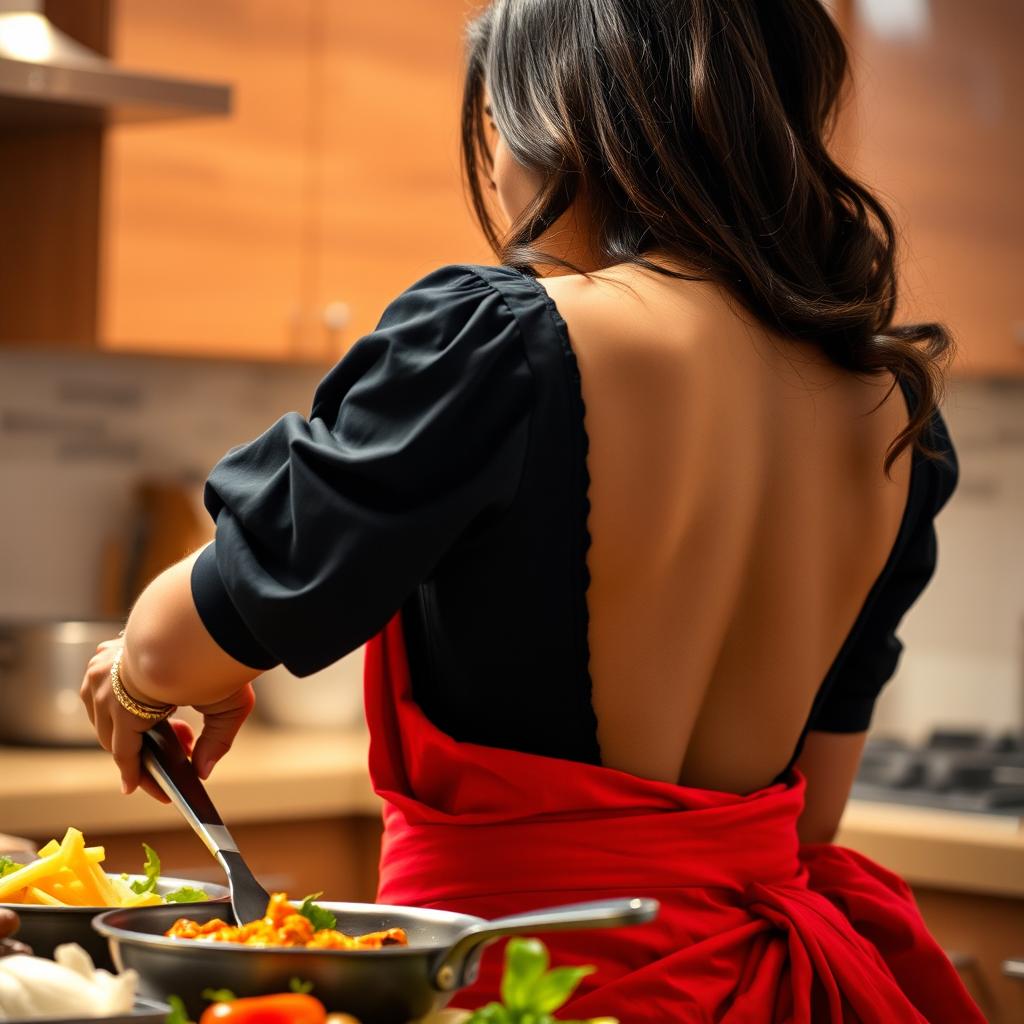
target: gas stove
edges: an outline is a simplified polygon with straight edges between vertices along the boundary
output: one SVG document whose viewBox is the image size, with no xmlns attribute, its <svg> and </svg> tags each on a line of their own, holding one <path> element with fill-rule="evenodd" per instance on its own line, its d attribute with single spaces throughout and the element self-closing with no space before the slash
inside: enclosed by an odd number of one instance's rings
<svg viewBox="0 0 1024 1024">
<path fill-rule="evenodd" d="M 1019 817 L 1024 815 L 1024 733 L 989 734 L 982 732 L 939 729 L 933 732 L 924 745 L 912 745 L 896 739 L 873 738 L 868 741 L 851 796 L 859 799 Z"/>
</svg>

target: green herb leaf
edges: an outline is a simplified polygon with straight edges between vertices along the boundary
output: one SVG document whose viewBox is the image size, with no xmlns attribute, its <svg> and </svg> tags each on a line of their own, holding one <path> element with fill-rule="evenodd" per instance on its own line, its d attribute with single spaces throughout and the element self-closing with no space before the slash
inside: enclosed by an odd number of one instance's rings
<svg viewBox="0 0 1024 1024">
<path fill-rule="evenodd" d="M 328 910 L 317 905 L 314 901 L 323 895 L 322 891 L 305 897 L 297 912 L 307 918 L 313 926 L 315 931 L 326 929 L 335 929 L 337 921 L 336 916 Z"/>
<path fill-rule="evenodd" d="M 536 982 L 531 993 L 532 1004 L 530 1008 L 537 1013 L 552 1013 L 567 1002 L 584 977 L 593 973 L 597 969 L 591 965 L 580 967 L 562 967 L 551 970 Z"/>
<path fill-rule="evenodd" d="M 0 878 L 17 870 L 23 867 L 23 865 L 15 862 L 13 859 L 6 855 L 0 857 Z"/>
<path fill-rule="evenodd" d="M 165 1019 L 165 1024 L 192 1024 L 188 1015 L 183 1001 L 177 996 L 171 995 L 167 1001 L 171 1007 L 171 1011 Z"/>
<path fill-rule="evenodd" d="M 536 1009 L 532 996 L 534 987 L 544 974 L 549 964 L 549 956 L 546 946 L 539 940 L 531 938 L 512 938 L 507 945 L 505 955 L 505 968 L 501 986 L 501 996 L 504 1006 L 511 1011 L 518 1012 Z"/>
<path fill-rule="evenodd" d="M 203 890 L 194 888 L 187 886 L 183 886 L 178 889 L 164 895 L 164 899 L 166 903 L 192 903 L 204 901 L 208 899 L 207 893 Z"/>
<path fill-rule="evenodd" d="M 513 1024 L 513 1018 L 507 1009 L 498 1003 L 491 1003 L 478 1009 L 466 1020 L 464 1024 Z"/>
<path fill-rule="evenodd" d="M 223 1003 L 235 1001 L 236 997 L 232 991 L 226 988 L 218 989 L 207 988 L 203 990 L 202 997 L 212 1003 Z"/>
<path fill-rule="evenodd" d="M 502 1003 L 492 1003 L 475 1011 L 464 1024 L 559 1024 L 551 1014 L 567 1001 L 584 978 L 596 970 L 594 966 L 563 967 L 548 970 L 549 954 L 546 945 L 537 939 L 512 938 L 506 946 L 505 967 L 501 985 Z M 615 1018 L 603 1017 L 587 1021 L 562 1022 L 562 1024 L 620 1024 Z"/>
<path fill-rule="evenodd" d="M 143 842 L 146 859 L 143 870 L 145 881 L 135 881 L 130 884 L 132 891 L 140 895 L 155 889 L 160 874 L 161 866 L 160 859 L 153 848 Z"/>
<path fill-rule="evenodd" d="M 289 982 L 289 988 L 290 992 L 298 994 L 308 994 L 312 992 L 314 985 L 312 981 L 304 981 L 296 977 L 292 977 Z"/>
</svg>

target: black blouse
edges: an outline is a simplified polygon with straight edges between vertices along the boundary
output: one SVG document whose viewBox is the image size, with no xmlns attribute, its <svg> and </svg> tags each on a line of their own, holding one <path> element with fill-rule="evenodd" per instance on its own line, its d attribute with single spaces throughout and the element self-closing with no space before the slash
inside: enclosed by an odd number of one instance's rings
<svg viewBox="0 0 1024 1024">
<path fill-rule="evenodd" d="M 205 488 L 205 504 L 216 523 L 215 542 L 203 551 L 193 569 L 192 590 L 198 614 L 217 643 L 238 661 L 262 670 L 280 663 L 301 677 L 334 662 L 373 636 L 401 608 L 415 699 L 435 725 L 456 739 L 590 763 L 600 763 L 588 668 L 587 447 L 579 373 L 564 321 L 545 289 L 533 278 L 510 267 L 443 265 L 412 284 L 389 304 L 374 331 L 360 338 L 318 385 L 309 419 L 289 412 L 257 439 L 233 449 L 213 468 Z M 901 648 L 894 630 L 934 573 L 936 549 L 933 519 L 956 485 L 956 461 L 943 420 L 937 412 L 930 426 L 930 444 L 948 455 L 944 462 L 914 454 L 908 503 L 891 555 L 817 695 L 805 729 L 853 733 L 867 728 L 878 692 L 895 671 Z"/>
</svg>

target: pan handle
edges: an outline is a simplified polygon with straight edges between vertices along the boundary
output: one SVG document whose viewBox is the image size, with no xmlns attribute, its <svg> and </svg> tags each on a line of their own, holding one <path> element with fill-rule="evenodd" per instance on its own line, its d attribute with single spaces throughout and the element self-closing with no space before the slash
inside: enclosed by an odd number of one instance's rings
<svg viewBox="0 0 1024 1024">
<path fill-rule="evenodd" d="M 585 929 L 603 927 L 621 927 L 647 923 L 657 916 L 660 906 L 657 900 L 647 898 L 622 898 L 566 905 L 509 916 L 469 926 L 459 934 L 453 943 L 438 958 L 433 968 L 432 979 L 436 988 L 442 991 L 451 991 L 473 982 L 478 961 L 470 955 L 477 949 L 502 937 L 544 931 Z"/>
</svg>

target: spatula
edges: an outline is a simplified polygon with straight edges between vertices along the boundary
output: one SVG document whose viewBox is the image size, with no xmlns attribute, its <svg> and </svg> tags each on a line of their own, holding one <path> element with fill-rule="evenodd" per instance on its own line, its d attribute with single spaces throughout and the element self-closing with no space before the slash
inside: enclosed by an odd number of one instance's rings
<svg viewBox="0 0 1024 1024">
<path fill-rule="evenodd" d="M 223 868 L 228 878 L 232 911 L 237 924 L 241 924 L 262 918 L 265 914 L 269 895 L 257 880 L 241 855 L 235 842 L 219 814 L 170 724 L 165 719 L 143 734 L 142 760 L 145 767 Z"/>
</svg>

